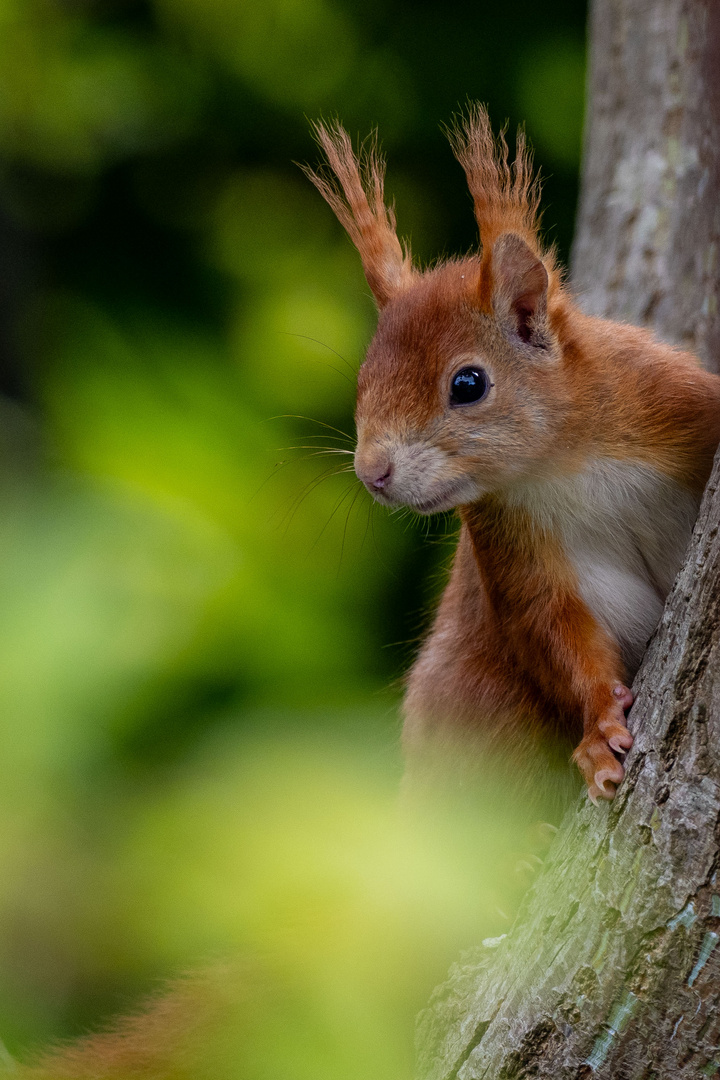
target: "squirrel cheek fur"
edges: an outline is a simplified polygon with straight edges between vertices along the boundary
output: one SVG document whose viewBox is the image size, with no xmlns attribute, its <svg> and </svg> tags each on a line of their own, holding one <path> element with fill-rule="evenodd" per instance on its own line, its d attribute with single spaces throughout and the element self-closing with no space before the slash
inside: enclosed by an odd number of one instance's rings
<svg viewBox="0 0 720 1080">
<path fill-rule="evenodd" d="M 356 471 L 376 499 L 387 506 L 407 505 L 423 514 L 457 508 L 462 526 L 454 564 L 432 628 L 407 679 L 404 742 L 411 763 L 436 747 L 475 738 L 509 747 L 532 738 L 570 740 L 591 799 L 612 798 L 623 775 L 622 757 L 633 743 L 624 717 L 633 699 L 628 688 L 680 565 L 720 436 L 720 378 L 703 370 L 694 356 L 659 342 L 645 330 L 583 315 L 564 286 L 552 253 L 543 249 L 538 234 L 539 190 L 521 134 L 512 164 L 504 138 L 494 139 L 485 109 L 475 105 L 451 133 L 453 149 L 466 171 L 480 233 L 481 254 L 444 262 L 421 273 L 397 238 L 393 213 L 383 202 L 384 165 L 373 143 L 356 156 L 347 133 L 338 124 L 314 128 L 328 165 L 309 174 L 357 246 L 379 309 L 378 328 L 358 377 Z M 475 400 L 452 397 L 458 374 L 482 387 Z"/>
</svg>

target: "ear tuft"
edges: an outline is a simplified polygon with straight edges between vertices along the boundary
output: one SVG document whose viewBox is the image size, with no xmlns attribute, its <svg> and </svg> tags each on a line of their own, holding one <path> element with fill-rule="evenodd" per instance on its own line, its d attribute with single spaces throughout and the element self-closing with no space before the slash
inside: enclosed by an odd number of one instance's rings
<svg viewBox="0 0 720 1080">
<path fill-rule="evenodd" d="M 522 342 L 538 348 L 546 348 L 550 342 L 547 324 L 548 273 L 542 261 L 518 235 L 506 232 L 497 239 L 492 251 L 493 305 L 498 316 Z"/>
<path fill-rule="evenodd" d="M 356 154 L 346 130 L 337 121 L 326 124 L 319 121 L 311 126 L 326 159 L 326 165 L 316 170 L 300 165 L 303 171 L 327 201 L 359 251 L 366 278 L 378 304 L 381 308 L 396 294 L 411 284 L 414 276 L 409 248 L 403 248 L 397 236 L 394 209 L 384 201 L 385 162 L 378 150 L 377 137 L 371 137 Z"/>
<path fill-rule="evenodd" d="M 532 156 L 521 128 L 517 133 L 515 160 L 510 163 L 505 128 L 495 138 L 486 107 L 469 101 L 465 116 L 458 117 L 448 132 L 453 150 L 464 170 L 473 199 L 482 247 L 489 249 L 504 232 L 511 232 L 532 242 L 536 240 L 538 235 L 540 194 L 539 179 L 533 177 Z"/>
</svg>

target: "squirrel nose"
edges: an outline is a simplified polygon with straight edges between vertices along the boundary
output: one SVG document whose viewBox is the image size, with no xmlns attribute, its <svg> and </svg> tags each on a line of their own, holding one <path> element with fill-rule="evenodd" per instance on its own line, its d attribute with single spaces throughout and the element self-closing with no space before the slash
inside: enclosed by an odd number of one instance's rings
<svg viewBox="0 0 720 1080">
<path fill-rule="evenodd" d="M 393 473 L 393 467 L 391 463 L 384 462 L 380 464 L 376 463 L 356 469 L 357 474 L 359 478 L 371 492 L 376 491 L 380 491 L 388 487 Z"/>
</svg>

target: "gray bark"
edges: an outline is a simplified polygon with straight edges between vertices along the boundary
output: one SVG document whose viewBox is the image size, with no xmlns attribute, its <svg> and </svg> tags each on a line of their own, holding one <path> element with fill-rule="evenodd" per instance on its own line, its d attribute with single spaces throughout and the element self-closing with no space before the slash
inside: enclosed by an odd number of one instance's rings
<svg viewBox="0 0 720 1080">
<path fill-rule="evenodd" d="M 418 1021 L 419 1074 L 425 1080 L 516 1080 L 526 1077 L 666 1080 L 720 1075 L 720 544 L 720 457 L 705 495 L 687 559 L 635 683 L 636 701 L 628 723 L 637 739 L 627 761 L 627 775 L 613 804 L 595 807 L 584 800 L 567 817 L 510 933 L 498 943 L 478 947 L 460 960 Z M 589 117 L 574 280 L 589 311 L 654 327 L 661 337 L 693 349 L 718 370 L 720 205 L 720 3 L 716 0 L 596 0 L 593 6 Z"/>
<path fill-rule="evenodd" d="M 573 258 L 573 282 L 588 312 L 655 328 L 662 338 L 697 353 L 711 370 L 718 370 L 720 325 L 720 21 L 718 0 L 596 0 L 591 6 L 591 45 L 583 184 Z"/>
</svg>

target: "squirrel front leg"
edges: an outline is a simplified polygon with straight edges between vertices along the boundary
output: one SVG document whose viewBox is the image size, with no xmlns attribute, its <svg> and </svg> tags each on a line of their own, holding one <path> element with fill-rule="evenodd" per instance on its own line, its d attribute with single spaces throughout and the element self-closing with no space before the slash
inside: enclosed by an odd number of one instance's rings
<svg viewBox="0 0 720 1080">
<path fill-rule="evenodd" d="M 524 675 L 533 681 L 549 704 L 562 713 L 582 719 L 583 737 L 573 756 L 586 781 L 591 800 L 612 799 L 625 772 L 617 755 L 626 753 L 634 741 L 625 724 L 625 710 L 632 704 L 632 693 L 627 687 L 618 645 L 597 622 L 580 595 L 574 571 L 558 539 L 549 529 L 539 527 L 525 510 L 505 505 L 499 497 L 489 497 L 462 512 L 473 542 L 475 556 L 489 596 Z"/>
</svg>

